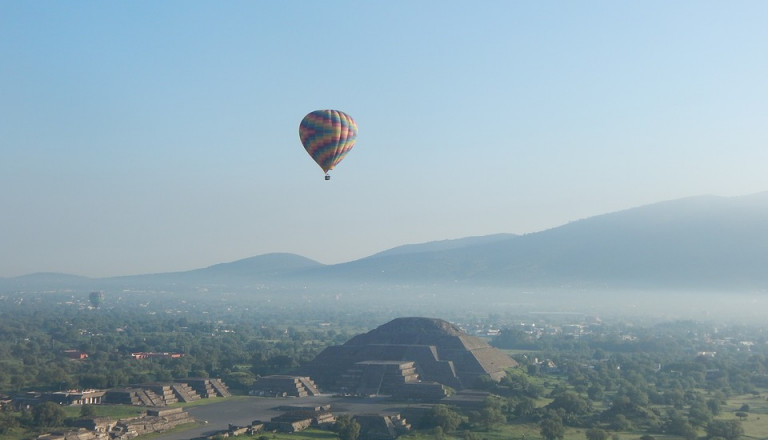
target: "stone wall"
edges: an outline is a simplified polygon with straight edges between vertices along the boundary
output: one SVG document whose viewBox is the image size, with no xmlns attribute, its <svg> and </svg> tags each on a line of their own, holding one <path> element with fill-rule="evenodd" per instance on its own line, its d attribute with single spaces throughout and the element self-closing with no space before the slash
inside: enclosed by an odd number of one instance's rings
<svg viewBox="0 0 768 440">
<path fill-rule="evenodd" d="M 133 439 L 138 436 L 156 432 L 162 432 L 172 429 L 178 425 L 195 422 L 194 418 L 180 408 L 149 409 L 145 416 L 129 419 L 123 419 L 115 421 L 107 418 L 94 418 L 81 421 L 84 425 L 93 427 L 93 429 L 80 428 L 76 430 L 49 433 L 38 436 L 36 440 L 126 440 Z"/>
</svg>

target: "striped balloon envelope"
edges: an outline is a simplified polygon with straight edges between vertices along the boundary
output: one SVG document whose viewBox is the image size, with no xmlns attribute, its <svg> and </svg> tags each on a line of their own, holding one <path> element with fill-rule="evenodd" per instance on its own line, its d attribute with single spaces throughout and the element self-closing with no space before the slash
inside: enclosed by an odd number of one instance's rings
<svg viewBox="0 0 768 440">
<path fill-rule="evenodd" d="M 326 180 L 331 179 L 327 173 L 339 163 L 354 146 L 358 131 L 356 123 L 349 115 L 337 110 L 316 110 L 306 115 L 302 120 L 299 127 L 299 136 L 304 147 L 307 152 L 326 174 Z"/>
</svg>

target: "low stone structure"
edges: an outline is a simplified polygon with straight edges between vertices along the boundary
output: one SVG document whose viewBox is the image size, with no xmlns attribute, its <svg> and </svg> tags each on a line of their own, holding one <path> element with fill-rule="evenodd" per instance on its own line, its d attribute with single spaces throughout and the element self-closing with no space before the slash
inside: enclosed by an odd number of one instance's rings
<svg viewBox="0 0 768 440">
<path fill-rule="evenodd" d="M 193 402 L 202 398 L 218 397 L 229 397 L 231 394 L 225 384 L 220 379 L 191 379 L 187 380 L 179 380 L 172 382 L 159 382 L 143 384 L 128 388 L 113 389 L 106 391 L 102 401 L 106 403 L 160 407 L 180 402 L 185 403 Z M 198 393 L 200 389 L 203 394 Z"/>
<path fill-rule="evenodd" d="M 187 379 L 177 380 L 178 383 L 184 383 L 194 390 L 197 394 L 203 398 L 222 397 L 230 397 L 231 393 L 228 388 L 220 379 L 214 378 L 189 378 Z"/>
<path fill-rule="evenodd" d="M 106 433 L 110 432 L 115 425 L 117 421 L 111 418 L 107 417 L 91 417 L 89 418 L 83 418 L 74 420 L 73 425 L 78 428 L 83 428 L 96 433 Z"/>
<path fill-rule="evenodd" d="M 319 394 L 319 391 L 311 378 L 304 376 L 276 375 L 260 377 L 254 384 L 250 394 L 264 396 L 279 396 L 284 397 L 288 396 L 299 397 L 314 396 Z"/>
<path fill-rule="evenodd" d="M 61 432 L 53 432 L 38 436 L 36 440 L 129 440 L 145 434 L 167 431 L 179 425 L 196 422 L 191 416 L 180 408 L 157 408 L 148 410 L 145 416 L 135 418 L 116 420 L 105 418 L 78 419 L 77 423 L 81 425 L 78 429 Z"/>
<path fill-rule="evenodd" d="M 57 432 L 53 432 L 40 435 L 35 439 L 39 440 L 111 440 L 110 434 L 93 432 L 82 428 L 81 429 Z"/>
<path fill-rule="evenodd" d="M 253 424 L 246 426 L 229 425 L 227 430 L 217 432 L 201 437 L 197 437 L 191 440 L 208 440 L 222 437 L 234 437 L 244 435 L 252 436 L 261 432 L 264 430 L 264 424 L 260 422 L 254 422 Z"/>
<path fill-rule="evenodd" d="M 286 433 L 299 432 L 312 426 L 313 417 L 305 414 L 286 414 L 274 418 L 269 422 L 265 424 L 265 429 L 271 431 L 285 432 Z"/>
<path fill-rule="evenodd" d="M 360 437 L 369 440 L 392 440 L 410 431 L 411 425 L 399 414 L 392 415 L 370 414 L 355 415 L 354 418 L 361 426 Z"/>
<path fill-rule="evenodd" d="M 187 403 L 193 402 L 201 399 L 201 396 L 192 388 L 188 384 L 181 382 L 171 383 L 170 386 L 174 393 L 176 397 L 180 402 Z"/>
<path fill-rule="evenodd" d="M 148 383 L 140 385 L 140 388 L 151 391 L 162 399 L 162 405 L 156 405 L 158 406 L 162 406 L 174 404 L 179 402 L 179 399 L 173 388 L 171 384 L 163 383 Z"/>
<path fill-rule="evenodd" d="M 264 429 L 268 431 L 289 432 L 298 432 L 313 426 L 316 427 L 329 428 L 337 421 L 331 410 L 330 405 L 312 406 L 292 406 L 280 407 L 287 412 L 275 417 L 268 422 L 264 422 Z M 253 425 L 263 423 L 259 421 L 253 421 Z"/>
<path fill-rule="evenodd" d="M 91 405 L 105 403 L 105 397 L 106 391 L 89 389 L 90 390 L 76 390 L 53 392 L 37 392 L 33 391 L 14 396 L 10 401 L 13 407 L 17 409 L 29 408 L 43 402 L 50 401 L 62 405 Z"/>
<path fill-rule="evenodd" d="M 64 405 L 75 405 L 96 404 L 100 404 L 105 394 L 105 390 L 99 390 L 90 389 L 86 390 L 64 391 L 58 392 L 54 392 L 49 395 L 48 399 L 57 403 Z"/>
<path fill-rule="evenodd" d="M 104 397 L 104 402 L 112 404 L 120 404 L 146 406 L 151 406 L 155 407 L 164 406 L 165 402 L 162 397 L 147 389 L 137 387 L 133 388 L 121 388 L 108 390 Z"/>
<path fill-rule="evenodd" d="M 125 440 L 149 433 L 166 431 L 183 424 L 196 422 L 194 418 L 180 408 L 157 408 L 147 410 L 147 415 L 142 417 L 118 421 L 112 430 L 111 437 L 116 440 Z"/>
</svg>

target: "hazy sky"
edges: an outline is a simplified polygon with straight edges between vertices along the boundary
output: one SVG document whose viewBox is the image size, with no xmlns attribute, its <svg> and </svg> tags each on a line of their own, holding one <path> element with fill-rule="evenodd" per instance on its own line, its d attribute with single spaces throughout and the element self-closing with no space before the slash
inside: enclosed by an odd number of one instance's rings
<svg viewBox="0 0 768 440">
<path fill-rule="evenodd" d="M 0 1 L 0 277 L 51 271 L 96 277 L 193 269 L 271 252 L 293 252 L 327 264 L 348 261 L 403 244 L 489 234 L 534 232 L 595 215 L 669 199 L 705 194 L 732 196 L 768 191 L 768 1 L 720 1 L 249 1 Z M 327 181 L 298 141 L 298 124 L 306 112 L 327 108 L 343 110 L 355 118 L 359 128 L 358 143 Z"/>
</svg>

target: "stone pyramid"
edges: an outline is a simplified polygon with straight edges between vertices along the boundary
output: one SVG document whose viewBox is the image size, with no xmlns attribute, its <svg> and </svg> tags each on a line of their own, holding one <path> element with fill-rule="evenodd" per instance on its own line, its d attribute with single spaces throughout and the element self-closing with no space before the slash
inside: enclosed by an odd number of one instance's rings
<svg viewBox="0 0 768 440">
<path fill-rule="evenodd" d="M 456 389 L 471 388 L 479 377 L 485 376 L 497 380 L 504 376 L 504 369 L 516 366 L 516 362 L 481 339 L 466 334 L 456 326 L 443 320 L 430 318 L 398 318 L 371 331 L 354 337 L 342 345 L 329 347 L 303 368 L 302 372 L 312 377 L 321 389 L 331 391 L 347 391 L 343 389 L 349 383 L 350 373 L 365 363 L 378 362 L 413 362 L 419 381 L 439 383 Z M 413 382 L 412 378 L 404 378 L 404 382 Z"/>
</svg>

